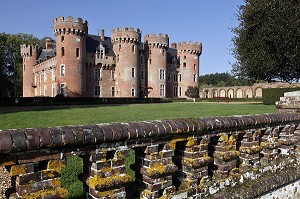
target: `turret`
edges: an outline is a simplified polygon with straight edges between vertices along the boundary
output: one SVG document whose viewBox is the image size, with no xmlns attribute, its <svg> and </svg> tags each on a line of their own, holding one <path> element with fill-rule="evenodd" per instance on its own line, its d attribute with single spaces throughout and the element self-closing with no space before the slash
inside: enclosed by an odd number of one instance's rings
<svg viewBox="0 0 300 199">
<path fill-rule="evenodd" d="M 188 86 L 198 86 L 199 66 L 199 58 L 202 52 L 202 43 L 195 42 L 195 43 L 191 42 L 187 43 L 185 41 L 181 43 L 178 43 L 177 48 L 177 54 L 180 58 L 179 77 L 178 86 L 182 88 L 182 96 L 184 97 L 186 91 Z"/>
<path fill-rule="evenodd" d="M 146 52 L 148 61 L 147 63 L 148 75 L 148 88 L 152 88 L 149 90 L 148 97 L 153 97 L 164 98 L 166 97 L 167 79 L 167 50 L 169 46 L 169 37 L 166 33 L 166 35 L 161 34 L 157 35 L 153 33 L 150 35 L 145 35 L 145 39 L 144 37 Z"/>
<path fill-rule="evenodd" d="M 134 30 L 134 28 L 127 28 L 123 27 L 121 30 L 116 28 L 112 31 L 112 35 L 111 40 L 112 38 L 113 49 L 116 55 L 116 61 L 115 76 L 116 84 L 115 82 L 116 88 L 116 97 L 139 97 L 139 75 L 140 71 L 139 66 L 139 47 L 141 40 L 141 31 L 138 29 Z"/>
<path fill-rule="evenodd" d="M 56 18 L 53 21 L 54 29 L 54 33 L 56 37 L 57 66 L 56 75 L 58 79 L 59 84 L 57 88 L 59 92 L 67 96 L 76 97 L 84 96 L 86 88 L 86 76 L 85 72 L 86 58 L 86 37 L 88 33 L 88 22 L 84 21 L 80 18 L 75 20 L 70 15 L 66 20 L 62 17 Z"/>
<path fill-rule="evenodd" d="M 22 44 L 20 47 L 21 55 L 23 58 L 23 97 L 30 97 L 34 96 L 34 89 L 36 86 L 34 81 L 33 70 L 32 66 L 36 64 L 37 57 L 39 54 L 39 46 L 37 45 L 30 45 Z"/>
</svg>

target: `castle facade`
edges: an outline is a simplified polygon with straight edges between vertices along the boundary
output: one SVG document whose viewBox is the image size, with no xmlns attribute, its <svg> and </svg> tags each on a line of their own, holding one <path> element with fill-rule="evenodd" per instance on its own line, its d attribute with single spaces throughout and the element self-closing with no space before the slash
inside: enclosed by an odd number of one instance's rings
<svg viewBox="0 0 300 199">
<path fill-rule="evenodd" d="M 37 45 L 21 45 L 21 54 L 23 58 L 23 97 L 44 96 L 54 97 L 58 94 L 62 94 L 69 97 L 130 97 L 137 98 L 141 97 L 166 98 L 184 98 L 188 86 L 198 86 L 199 62 L 199 58 L 202 52 L 202 44 L 197 42 L 193 43 L 191 42 L 173 43 L 169 47 L 169 36 L 161 34 L 145 34 L 143 43 L 141 40 L 141 33 L 140 29 L 126 28 L 112 30 L 111 37 L 104 36 L 104 29 L 97 35 L 88 35 L 88 22 L 79 18 L 77 19 L 60 17 L 53 20 L 54 34 L 56 38 L 56 43 L 51 39 L 46 39 L 46 48 L 42 49 Z"/>
</svg>

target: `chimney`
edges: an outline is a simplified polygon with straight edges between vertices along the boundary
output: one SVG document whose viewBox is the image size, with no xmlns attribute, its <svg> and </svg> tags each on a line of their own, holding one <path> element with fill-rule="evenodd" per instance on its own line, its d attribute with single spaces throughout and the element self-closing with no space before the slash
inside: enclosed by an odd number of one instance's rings
<svg viewBox="0 0 300 199">
<path fill-rule="evenodd" d="M 45 45 L 47 50 L 54 49 L 54 42 L 51 38 L 47 38 L 45 42 Z"/>
<path fill-rule="evenodd" d="M 104 42 L 104 37 L 105 39 L 104 34 L 104 29 L 101 29 L 101 38 Z"/>
<path fill-rule="evenodd" d="M 177 44 L 176 43 L 172 43 L 171 46 L 171 48 L 177 48 Z"/>
</svg>

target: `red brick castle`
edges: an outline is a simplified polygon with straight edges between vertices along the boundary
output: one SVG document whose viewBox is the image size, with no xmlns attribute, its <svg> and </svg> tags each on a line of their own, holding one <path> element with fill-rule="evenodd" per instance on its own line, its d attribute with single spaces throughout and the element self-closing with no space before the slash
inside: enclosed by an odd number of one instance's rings
<svg viewBox="0 0 300 199">
<path fill-rule="evenodd" d="M 124 28 L 120 29 L 116 28 L 112 31 L 111 37 L 106 37 L 103 29 L 99 35 L 88 35 L 88 23 L 80 18 L 74 20 L 71 16 L 64 20 L 64 16 L 53 20 L 54 33 L 56 37 L 56 46 L 53 40 L 49 39 L 46 40 L 46 49 L 42 49 L 37 45 L 21 45 L 21 54 L 23 58 L 23 97 L 44 96 L 48 96 L 53 97 L 59 94 L 71 97 L 132 97 L 179 98 L 186 97 L 185 92 L 188 86 L 198 86 L 199 60 L 202 50 L 202 44 L 197 42 L 193 43 L 192 42 L 172 43 L 169 48 L 169 36 L 161 34 L 157 35 L 153 34 L 144 36 L 144 42 L 141 41 L 141 30 L 132 28 Z"/>
</svg>

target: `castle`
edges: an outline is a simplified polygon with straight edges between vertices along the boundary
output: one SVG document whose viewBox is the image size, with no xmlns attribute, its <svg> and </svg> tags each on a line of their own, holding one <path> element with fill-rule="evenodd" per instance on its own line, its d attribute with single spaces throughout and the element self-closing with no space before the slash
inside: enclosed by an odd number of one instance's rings
<svg viewBox="0 0 300 199">
<path fill-rule="evenodd" d="M 157 98 L 184 98 L 188 86 L 198 86 L 199 62 L 199 57 L 202 52 L 202 44 L 197 42 L 193 43 L 192 42 L 172 43 L 169 48 L 169 35 L 157 34 L 145 35 L 143 43 L 141 40 L 141 33 L 140 29 L 126 28 L 112 30 L 111 37 L 106 37 L 103 29 L 99 35 L 88 35 L 88 22 L 81 19 L 58 17 L 53 20 L 54 34 L 56 37 L 56 43 L 51 39 L 46 39 L 46 48 L 42 49 L 37 45 L 21 45 L 21 54 L 23 58 L 23 97 L 44 96 L 54 97 L 58 94 L 62 94 L 69 97 L 129 97 L 138 98 L 142 97 Z"/>
</svg>

